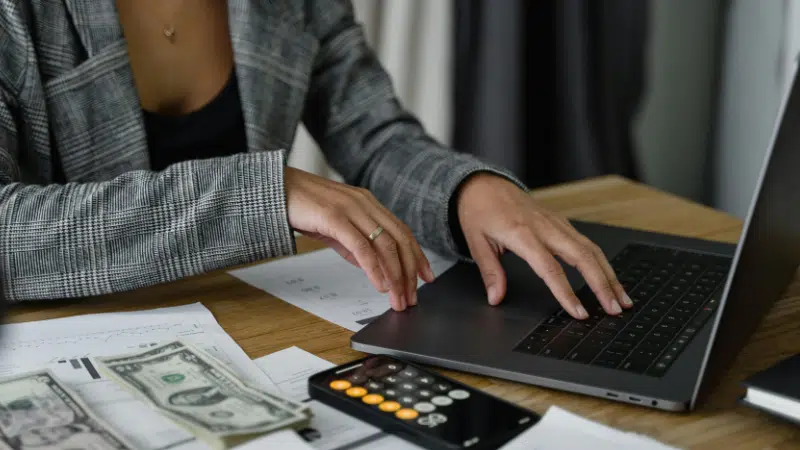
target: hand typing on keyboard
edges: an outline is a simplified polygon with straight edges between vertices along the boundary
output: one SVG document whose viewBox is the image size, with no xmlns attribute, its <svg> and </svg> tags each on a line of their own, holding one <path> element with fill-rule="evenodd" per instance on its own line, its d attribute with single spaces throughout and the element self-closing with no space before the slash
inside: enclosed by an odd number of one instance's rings
<svg viewBox="0 0 800 450">
<path fill-rule="evenodd" d="M 574 318 L 584 320 L 591 316 L 587 309 L 593 309 L 599 302 L 607 314 L 618 315 L 626 308 L 632 307 L 633 303 L 618 280 L 606 257 L 597 245 L 580 233 L 564 218 L 543 208 L 528 194 L 505 179 L 487 174 L 478 174 L 471 177 L 460 190 L 458 195 L 458 218 L 470 251 L 479 268 L 487 290 L 489 304 L 498 305 L 506 293 L 506 278 L 498 257 L 504 250 L 510 250 L 525 260 L 547 285 L 563 308 Z M 579 270 L 594 294 L 589 303 L 582 303 L 573 291 L 563 270 L 555 256 Z"/>
<path fill-rule="evenodd" d="M 600 306 L 589 307 L 589 318 L 581 321 L 575 320 L 563 309 L 538 325 L 515 349 L 520 352 L 658 377 L 664 375 L 674 361 L 717 310 L 721 291 L 730 263 L 729 258 L 643 245 L 629 245 L 613 258 L 611 263 L 619 279 L 634 301 L 634 307 L 616 316 L 608 316 Z M 578 291 L 578 298 L 586 299 L 594 294 L 588 289 Z"/>
</svg>

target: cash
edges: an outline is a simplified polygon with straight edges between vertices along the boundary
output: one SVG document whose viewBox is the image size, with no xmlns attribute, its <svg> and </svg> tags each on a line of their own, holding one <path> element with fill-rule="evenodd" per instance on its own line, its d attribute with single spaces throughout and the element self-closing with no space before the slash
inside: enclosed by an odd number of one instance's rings
<svg viewBox="0 0 800 450">
<path fill-rule="evenodd" d="M 167 417 L 216 449 L 228 448 L 270 432 L 289 428 L 298 429 L 307 427 L 310 419 L 310 410 L 303 405 L 246 384 L 209 354 L 183 341 L 172 341 L 137 354 L 101 358 L 97 358 L 98 369 Z"/>
<path fill-rule="evenodd" d="M 86 450 L 118 450 L 134 448 L 113 431 L 106 423 L 93 414 L 77 395 L 67 388 L 47 369 L 16 377 L 0 380 L 0 448 L 18 450 L 28 449 L 53 450 L 81 449 Z"/>
</svg>

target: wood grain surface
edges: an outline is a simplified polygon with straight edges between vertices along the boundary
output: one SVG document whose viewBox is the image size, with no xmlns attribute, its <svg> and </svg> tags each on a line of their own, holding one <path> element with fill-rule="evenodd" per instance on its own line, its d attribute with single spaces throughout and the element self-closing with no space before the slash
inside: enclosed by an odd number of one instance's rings
<svg viewBox="0 0 800 450">
<path fill-rule="evenodd" d="M 687 449 L 777 449 L 800 448 L 800 429 L 739 405 L 735 401 L 742 392 L 740 380 L 788 356 L 800 352 L 800 284 L 795 280 L 779 303 L 774 307 L 707 402 L 693 413 L 668 413 L 486 377 L 448 371 L 443 373 L 543 414 L 550 405 L 556 405 L 599 422 L 624 430 L 642 433 L 668 444 Z M 17 322 L 102 312 L 139 310 L 201 302 L 211 311 L 225 330 L 235 339 L 248 355 L 254 358 L 294 345 L 335 363 L 343 363 L 363 355 L 348 348 L 351 332 L 321 319 L 247 285 L 221 271 L 138 291 L 76 301 L 27 304 L 12 308 L 8 321 Z M 625 179 L 611 176 L 598 178 L 535 191 L 534 197 L 548 207 L 575 219 L 730 242 L 737 242 L 742 222 L 728 215 Z M 297 248 L 302 252 L 320 248 L 319 244 L 300 237 Z"/>
</svg>

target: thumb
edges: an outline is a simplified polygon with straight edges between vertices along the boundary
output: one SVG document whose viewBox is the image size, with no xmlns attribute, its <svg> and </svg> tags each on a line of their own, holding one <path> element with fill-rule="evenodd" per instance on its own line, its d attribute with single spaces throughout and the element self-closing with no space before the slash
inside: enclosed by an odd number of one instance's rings
<svg viewBox="0 0 800 450">
<path fill-rule="evenodd" d="M 492 305 L 498 305 L 502 300 L 506 293 L 506 279 L 504 271 L 499 260 L 498 253 L 486 237 L 481 235 L 468 240 L 468 245 L 473 258 L 478 266 L 487 292 L 488 302 Z"/>
</svg>

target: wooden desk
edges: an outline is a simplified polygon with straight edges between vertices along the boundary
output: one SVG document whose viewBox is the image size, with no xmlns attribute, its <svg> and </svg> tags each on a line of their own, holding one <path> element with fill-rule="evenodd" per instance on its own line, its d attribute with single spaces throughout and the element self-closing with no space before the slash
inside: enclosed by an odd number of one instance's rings
<svg viewBox="0 0 800 450">
<path fill-rule="evenodd" d="M 738 382 L 748 375 L 765 368 L 782 358 L 800 351 L 800 285 L 794 281 L 785 297 L 773 309 L 707 404 L 692 414 L 667 413 L 467 374 L 446 373 L 468 383 L 542 413 L 551 405 L 557 405 L 587 417 L 620 429 L 643 433 L 666 443 L 689 449 L 771 449 L 800 448 L 800 431 L 735 403 L 741 390 Z M 145 290 L 75 303 L 55 303 L 19 307 L 11 311 L 11 321 L 24 321 L 100 312 L 136 310 L 201 302 L 212 311 L 224 329 L 254 358 L 294 345 L 336 363 L 344 363 L 362 355 L 349 348 L 350 332 L 316 317 L 238 281 L 223 271 Z M 573 218 L 644 229 L 733 242 L 738 239 L 742 222 L 722 213 L 617 177 L 605 177 L 539 191 L 533 194 L 542 203 Z M 297 242 L 301 252 L 320 247 L 307 239 Z"/>
</svg>

